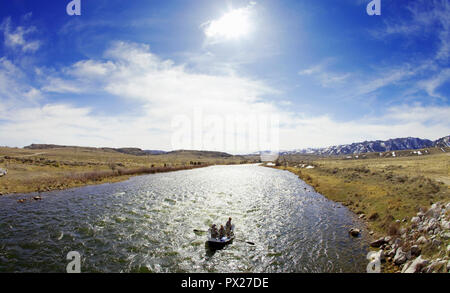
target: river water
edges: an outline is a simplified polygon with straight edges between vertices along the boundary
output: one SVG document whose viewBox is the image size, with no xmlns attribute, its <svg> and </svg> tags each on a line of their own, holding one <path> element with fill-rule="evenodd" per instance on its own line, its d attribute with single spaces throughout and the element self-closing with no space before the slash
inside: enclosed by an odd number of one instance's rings
<svg viewBox="0 0 450 293">
<path fill-rule="evenodd" d="M 292 173 L 254 165 L 233 166 L 218 166 L 135 177 L 120 183 L 98 185 L 40 194 L 43 200 L 18 203 L 19 198 L 31 198 L 34 194 L 20 195 L 9 195 L 0 197 L 0 272 L 65 272 L 67 263 L 66 256 L 69 251 L 78 251 L 81 255 L 81 272 L 366 272 L 367 232 L 361 222 L 346 208 L 323 197 Z M 236 241 L 222 250 L 213 251 L 206 244 L 206 233 L 194 233 L 193 229 L 206 230 L 212 223 L 224 224 L 229 216 L 234 218 Z M 362 237 L 354 239 L 347 234 L 350 227 L 357 227 L 363 230 Z"/>
</svg>

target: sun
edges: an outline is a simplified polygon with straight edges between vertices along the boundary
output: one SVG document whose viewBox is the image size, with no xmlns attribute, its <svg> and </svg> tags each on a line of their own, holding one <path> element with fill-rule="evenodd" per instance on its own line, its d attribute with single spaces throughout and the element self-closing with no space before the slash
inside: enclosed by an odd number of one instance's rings
<svg viewBox="0 0 450 293">
<path fill-rule="evenodd" d="M 230 11 L 218 19 L 209 22 L 205 24 L 205 35 L 210 39 L 228 39 L 226 40 L 238 39 L 249 34 L 252 30 L 251 15 L 251 11 L 248 6 L 243 8 L 235 9 Z"/>
</svg>

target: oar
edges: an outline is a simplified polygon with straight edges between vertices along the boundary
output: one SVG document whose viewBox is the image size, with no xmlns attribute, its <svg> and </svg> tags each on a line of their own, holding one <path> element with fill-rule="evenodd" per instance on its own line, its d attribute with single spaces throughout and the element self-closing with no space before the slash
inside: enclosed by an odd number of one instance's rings
<svg viewBox="0 0 450 293">
<path fill-rule="evenodd" d="M 194 229 L 193 232 L 196 233 L 207 233 L 207 231 L 200 230 L 196 229 Z"/>
<path fill-rule="evenodd" d="M 255 245 L 255 243 L 253 242 L 240 239 L 235 239 L 235 240 L 244 242 L 251 245 Z M 207 231 L 195 229 L 192 231 L 195 233 L 207 233 Z"/>
<path fill-rule="evenodd" d="M 248 241 L 240 239 L 235 239 L 235 240 L 244 242 L 250 245 L 255 245 L 255 243 L 253 242 Z"/>
</svg>

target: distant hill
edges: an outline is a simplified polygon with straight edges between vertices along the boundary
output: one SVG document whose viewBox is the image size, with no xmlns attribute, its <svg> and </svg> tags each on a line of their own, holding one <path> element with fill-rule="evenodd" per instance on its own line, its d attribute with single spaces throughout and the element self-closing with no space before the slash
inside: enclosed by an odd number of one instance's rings
<svg viewBox="0 0 450 293">
<path fill-rule="evenodd" d="M 386 140 L 367 141 L 343 145 L 339 145 L 322 148 L 311 148 L 280 152 L 281 155 L 303 154 L 320 155 L 326 156 L 341 155 L 357 154 L 375 152 L 381 152 L 422 149 L 432 147 L 441 148 L 450 147 L 450 135 L 441 138 L 435 141 L 424 139 L 410 137 L 404 138 L 398 138 Z M 66 148 L 100 149 L 138 156 L 155 155 L 163 155 L 163 154 L 179 156 L 183 155 L 209 157 L 212 158 L 225 158 L 232 157 L 232 155 L 224 152 L 210 151 L 184 150 L 178 150 L 167 152 L 159 150 L 143 150 L 139 148 L 101 148 L 85 147 L 69 146 L 49 144 L 32 144 L 23 148 L 39 150 L 45 149 Z M 246 156 L 258 156 L 266 152 L 258 152 Z"/>
<path fill-rule="evenodd" d="M 115 151 L 121 153 L 134 155 L 138 156 L 153 155 L 165 154 L 166 152 L 165 151 L 157 150 L 143 150 L 139 148 L 109 148 L 105 147 L 101 148 L 88 147 L 70 146 L 63 145 L 45 144 L 32 144 L 23 148 L 28 149 L 41 150 L 45 149 L 68 148 L 72 148 L 95 149 L 99 149 L 107 151 L 107 150 L 111 151 Z"/>
<path fill-rule="evenodd" d="M 113 151 L 125 154 L 135 155 L 135 156 L 158 155 L 166 154 L 169 155 L 185 155 L 206 157 L 215 158 L 226 158 L 233 157 L 233 155 L 224 152 L 212 151 L 185 150 L 178 150 L 167 152 L 159 150 L 143 150 L 139 148 L 134 148 L 130 147 L 126 148 L 114 148 L 104 147 L 100 148 L 90 147 L 68 146 L 64 145 L 46 144 L 32 144 L 23 148 L 26 149 L 42 150 L 46 149 L 69 148 L 77 148 L 88 149 L 92 150 L 95 149 L 107 151 Z"/>
<path fill-rule="evenodd" d="M 167 153 L 165 151 L 157 150 L 143 150 L 139 148 L 118 148 L 116 149 L 112 148 L 110 149 L 121 153 L 134 155 L 138 156 L 153 155 L 158 155 Z"/>
<path fill-rule="evenodd" d="M 48 149 L 61 148 L 76 147 L 74 146 L 66 146 L 62 145 L 46 144 L 32 144 L 28 146 L 23 147 L 25 148 L 23 149 L 40 149 L 38 150 L 44 149 Z"/>
<path fill-rule="evenodd" d="M 206 157 L 220 157 L 224 158 L 228 157 L 232 157 L 232 155 L 224 152 L 211 151 L 207 151 L 187 150 L 177 150 L 175 151 L 167 152 L 168 155 L 172 154 L 177 155 L 185 155 L 187 154 L 192 155 L 196 155 Z"/>
<path fill-rule="evenodd" d="M 291 154 L 306 154 L 330 156 L 335 155 L 360 154 L 360 153 L 379 152 L 421 149 L 432 147 L 449 147 L 450 145 L 449 140 L 450 136 L 446 136 L 435 141 L 424 139 L 410 137 L 404 138 L 398 138 L 381 141 L 383 140 L 369 141 L 342 145 L 332 146 L 324 148 L 312 148 L 289 151 L 281 152 L 282 155 Z"/>
<path fill-rule="evenodd" d="M 161 155 L 165 154 L 173 156 L 185 156 L 187 155 L 195 157 L 195 156 L 209 158 L 229 158 L 234 156 L 225 152 L 209 151 L 187 150 L 178 150 L 167 152 L 159 150 L 143 150 L 139 148 L 127 147 L 129 148 L 113 148 L 105 147 L 99 148 L 91 147 L 69 146 L 64 145 L 46 144 L 32 144 L 23 148 L 28 149 L 39 150 L 52 149 L 71 148 L 75 148 L 93 150 L 98 149 L 96 150 L 112 151 L 121 153 L 126 154 L 138 156 L 155 155 Z"/>
</svg>

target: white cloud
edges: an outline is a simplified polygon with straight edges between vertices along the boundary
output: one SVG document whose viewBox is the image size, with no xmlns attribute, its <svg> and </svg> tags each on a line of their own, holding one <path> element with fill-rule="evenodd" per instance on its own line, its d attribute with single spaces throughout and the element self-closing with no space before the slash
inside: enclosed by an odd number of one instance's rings
<svg viewBox="0 0 450 293">
<path fill-rule="evenodd" d="M 81 93 L 88 89 L 84 88 L 80 85 L 74 82 L 69 80 L 65 80 L 59 77 L 49 77 L 46 85 L 42 87 L 42 90 L 46 92 L 61 93 Z"/>
<path fill-rule="evenodd" d="M 299 71 L 299 75 L 311 75 L 322 72 L 324 66 L 322 65 L 324 64 L 318 64 L 303 70 Z"/>
<path fill-rule="evenodd" d="M 310 76 L 314 78 L 322 87 L 329 88 L 333 88 L 339 86 L 350 78 L 353 75 L 349 73 L 341 73 L 335 72 L 328 70 L 328 66 L 332 63 L 336 61 L 334 58 L 327 58 L 320 63 L 299 71 L 298 74 L 302 76 Z"/>
<path fill-rule="evenodd" d="M 429 96 L 434 97 L 443 98 L 445 99 L 449 97 L 444 97 L 435 91 L 439 88 L 439 87 L 448 81 L 450 81 L 450 69 L 448 68 L 443 70 L 431 78 L 426 80 L 423 80 L 418 83 L 419 87 L 424 89 L 428 94 Z"/>
<path fill-rule="evenodd" d="M 299 71 L 298 74 L 301 75 L 307 75 L 305 76 L 311 75 L 320 74 L 324 72 L 330 64 L 331 64 L 337 60 L 334 58 L 327 58 L 325 59 L 319 63 L 309 67 L 309 68 L 304 69 Z"/>
<path fill-rule="evenodd" d="M 407 64 L 397 68 L 385 69 L 381 70 L 380 69 L 381 73 L 374 77 L 370 76 L 366 81 L 359 81 L 359 85 L 356 86 L 355 93 L 358 96 L 371 93 L 377 90 L 396 83 L 405 80 L 405 79 L 415 75 L 419 69 L 417 68 L 412 68 Z"/>
<path fill-rule="evenodd" d="M 263 82 L 239 75 L 232 71 L 227 74 L 205 74 L 192 72 L 185 67 L 170 60 L 164 60 L 152 53 L 147 45 L 122 42 L 115 42 L 102 58 L 79 61 L 66 68 L 53 72 L 41 89 L 61 93 L 101 93 L 106 100 L 112 96 L 135 103 L 138 111 L 126 112 L 110 115 L 88 106 L 76 106 L 65 103 L 39 101 L 33 104 L 25 101 L 36 95 L 42 95 L 39 89 L 29 86 L 24 72 L 5 58 L 0 59 L 0 84 L 7 85 L 8 91 L 0 89 L 0 114 L 3 121 L 0 125 L 0 135 L 3 139 L 2 144 L 22 146 L 32 143 L 48 143 L 93 146 L 109 146 L 113 147 L 132 146 L 148 149 L 172 149 L 173 119 L 180 116 L 191 118 L 193 124 L 198 117 L 196 111 L 201 110 L 205 119 L 201 131 L 207 134 L 213 127 L 206 123 L 211 117 L 219 119 L 238 116 L 242 118 L 255 116 L 264 117 L 278 116 L 280 123 L 280 149 L 324 146 L 353 142 L 368 139 L 380 139 L 396 137 L 415 136 L 434 139 L 448 134 L 450 107 L 426 107 L 418 105 L 389 108 L 383 116 L 341 122 L 328 116 L 314 117 L 286 110 L 290 101 L 284 101 L 281 108 L 267 97 L 278 93 Z M 253 151 L 259 149 L 243 148 L 239 149 L 228 148 L 217 141 L 216 145 L 208 145 L 204 148 L 238 152 Z M 23 77 L 12 80 L 13 75 Z M 230 132 L 240 132 L 235 129 Z"/>
<path fill-rule="evenodd" d="M 0 57 L 0 100 L 2 100 L 3 104 L 9 104 L 19 106 L 25 103 L 34 103 L 42 97 L 40 90 L 30 85 L 26 75 L 22 71 L 22 70 L 5 57 Z"/>
<path fill-rule="evenodd" d="M 26 40 L 26 36 L 36 31 L 36 27 L 32 26 L 28 27 L 19 26 L 14 29 L 11 24 L 11 18 L 9 17 L 4 20 L 0 26 L 0 30 L 4 32 L 4 40 L 5 46 L 9 47 L 13 49 L 19 48 L 23 52 L 34 52 L 38 50 L 41 45 L 40 41 L 34 40 Z"/>
<path fill-rule="evenodd" d="M 435 35 L 439 41 L 439 45 L 435 55 L 436 60 L 446 60 L 450 55 L 450 3 L 446 0 L 418 0 L 407 3 L 406 8 L 410 13 L 409 19 L 399 18 L 385 20 L 385 26 L 383 30 L 377 30 L 372 32 L 372 35 L 381 39 L 391 35 L 402 35 L 408 37 L 416 36 L 418 34 L 429 35 Z"/>
<path fill-rule="evenodd" d="M 399 137 L 415 137 L 426 138 L 434 140 L 441 137 L 448 135 L 450 123 L 450 107 L 446 106 L 442 107 L 438 107 L 432 106 L 426 107 L 418 105 L 408 106 L 389 107 L 384 115 L 342 122 L 334 120 L 328 116 L 310 117 L 304 117 L 297 119 L 291 116 L 291 121 L 290 126 L 280 130 L 280 139 L 283 149 L 290 149 L 312 147 L 324 147 L 334 145 L 344 144 L 368 140 L 387 139 Z"/>
</svg>

